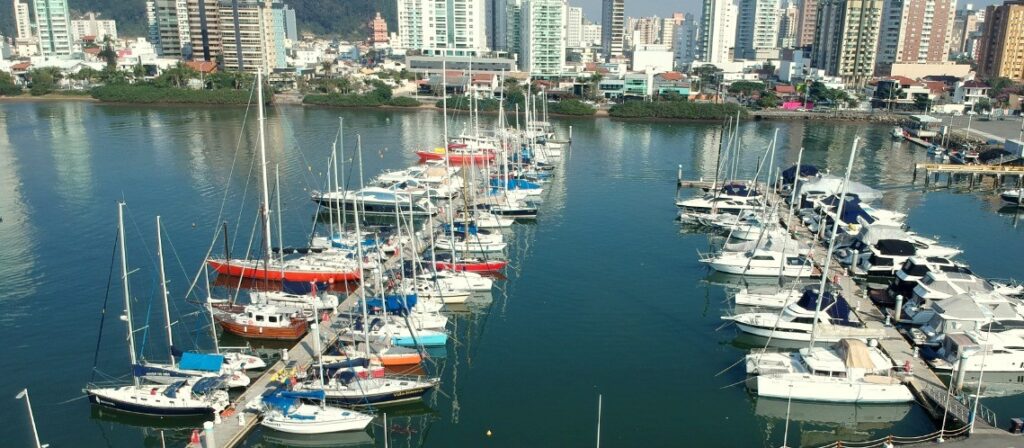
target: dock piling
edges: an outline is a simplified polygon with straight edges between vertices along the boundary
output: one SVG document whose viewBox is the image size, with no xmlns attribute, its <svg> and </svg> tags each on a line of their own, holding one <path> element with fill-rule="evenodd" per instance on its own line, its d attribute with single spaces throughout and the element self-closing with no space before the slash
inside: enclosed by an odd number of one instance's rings
<svg viewBox="0 0 1024 448">
<path fill-rule="evenodd" d="M 901 320 L 902 314 L 902 310 L 904 299 L 903 295 L 897 295 L 895 299 L 895 305 L 894 310 L 895 316 L 895 320 L 897 323 Z"/>
<path fill-rule="evenodd" d="M 216 443 L 214 435 L 214 422 L 208 421 L 203 423 L 203 442 L 204 440 L 203 448 L 216 448 Z"/>
<path fill-rule="evenodd" d="M 960 356 L 958 362 L 957 369 L 955 378 L 956 390 L 961 391 L 963 387 L 966 375 L 966 363 L 969 356 L 965 353 Z"/>
</svg>

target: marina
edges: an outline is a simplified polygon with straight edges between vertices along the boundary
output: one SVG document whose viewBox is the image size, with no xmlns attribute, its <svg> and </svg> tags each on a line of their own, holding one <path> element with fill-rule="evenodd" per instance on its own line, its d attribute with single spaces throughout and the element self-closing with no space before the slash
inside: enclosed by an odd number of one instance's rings
<svg viewBox="0 0 1024 448">
<path fill-rule="evenodd" d="M 614 445 L 635 443 L 672 444 L 679 434 L 664 425 L 665 419 L 684 419 L 699 427 L 733 426 L 728 435 L 700 430 L 693 438 L 708 446 L 780 445 L 787 419 L 791 446 L 821 446 L 836 442 L 934 434 L 939 424 L 923 405 L 870 406 L 791 404 L 753 396 L 742 386 L 742 366 L 714 376 L 742 358 L 749 347 L 731 326 L 719 330 L 728 295 L 694 255 L 707 249 L 706 235 L 678 231 L 668 199 L 673 197 L 679 163 L 695 187 L 713 184 L 718 125 L 553 121 L 557 134 L 565 136 L 573 125 L 572 156 L 566 153 L 556 179 L 546 184 L 536 223 L 514 224 L 505 240 L 508 265 L 485 303 L 472 303 L 449 315 L 450 336 L 445 357 L 432 356 L 426 372 L 441 378 L 440 387 L 421 404 L 389 409 L 387 427 L 381 411 L 363 436 L 324 438 L 339 442 L 382 446 L 386 431 L 392 443 L 433 446 L 491 443 L 502 445 L 592 444 L 598 394 L 603 395 L 602 442 Z M 175 259 L 180 257 L 188 272 L 208 249 L 223 193 L 221 179 L 228 178 L 236 136 L 209 139 L 228 149 L 181 152 L 189 134 L 218 135 L 212 129 L 240 129 L 241 117 L 229 111 L 168 110 L 160 112 L 164 125 L 126 132 L 169 132 L 170 123 L 185 135 L 172 134 L 151 150 L 127 153 L 93 147 L 94 159 L 63 166 L 43 157 L 40 176 L 17 175 L 37 154 L 14 152 L 40 137 L 24 133 L 26 113 L 5 116 L 1 148 L 14 156 L 20 204 L 35 204 L 47 197 L 86 216 L 84 230 L 104 237 L 82 242 L 79 249 L 102 261 L 92 268 L 54 264 L 61 221 L 51 219 L 48 230 L 16 237 L 0 232 L 3 241 L 38 241 L 29 272 L 76 272 L 70 285 L 93 297 L 56 310 L 46 303 L 38 310 L 12 305 L 13 315 L 41 312 L 57 326 L 84 318 L 83 335 L 91 333 L 103 296 L 112 235 L 112 208 L 105 198 L 148 177 L 155 187 L 127 189 L 130 265 L 143 271 L 133 274 L 137 321 L 143 326 L 152 312 L 148 357 L 158 359 L 161 312 L 148 310 L 151 266 L 143 248 L 153 246 L 151 216 L 164 215 L 170 292 L 178 301 L 190 283 Z M 912 188 L 910 166 L 928 160 L 922 149 L 890 144 L 887 127 L 839 126 L 827 133 L 794 122 L 781 128 L 775 165 L 784 168 L 795 163 L 799 146 L 807 146 L 803 161 L 843 175 L 853 134 L 866 136 L 854 178 L 885 193 L 874 206 L 904 211 L 913 230 L 955 242 L 975 272 L 1003 278 L 1016 276 L 1013 265 L 986 254 L 1019 249 L 1020 233 L 991 194 Z M 96 338 L 82 336 L 83 342 L 44 348 L 37 358 L 26 357 L 26 349 L 10 348 L 16 378 L 31 378 L 32 366 L 75 346 L 80 371 L 42 373 L 62 380 L 48 388 L 28 379 L 11 386 L 11 396 L 29 386 L 42 441 L 57 444 L 106 439 L 117 445 L 184 446 L 204 421 L 177 424 L 113 417 L 72 400 L 88 377 Z M 337 113 L 280 107 L 268 115 L 268 158 L 281 164 L 284 246 L 300 247 L 315 209 L 309 192 L 317 187 L 304 160 L 326 160 L 337 125 Z M 358 132 L 366 155 L 365 178 L 415 164 L 424 136 L 441 141 L 442 121 L 432 112 L 378 112 L 345 116 L 348 152 Z M 839 282 L 860 320 L 886 330 L 878 345 L 898 364 L 911 359 L 915 381 L 932 382 L 930 369 L 865 296 L 865 291 L 843 273 Z M 215 426 L 217 446 L 289 446 L 309 444 L 309 439 L 282 435 L 257 426 L 256 415 L 248 411 L 242 427 L 235 412 Z M 311 335 L 295 343 L 261 343 L 269 353 L 289 348 L 288 363 L 275 360 L 244 394 L 234 396 L 235 409 L 266 389 L 281 368 L 300 370 L 315 361 Z M 49 170 L 116 170 L 117 166 L 154 167 L 159 159 L 163 174 L 142 171 L 113 182 L 94 176 L 69 186 L 42 182 Z M 71 121 L 77 107 L 123 128 L 147 113 L 141 110 L 85 105 L 25 105 Z M 736 170 L 750 179 L 776 125 L 746 123 L 741 126 L 747 147 Z M 101 367 L 112 372 L 125 364 L 120 323 L 108 318 L 108 333 L 101 342 Z M 997 430 L 1003 433 L 1022 402 L 1012 393 L 989 397 L 988 391 L 981 403 L 996 415 Z M 646 358 L 672 353 L 652 371 L 598 365 L 608 351 Z M 40 226 L 38 209 L 5 205 L 3 232 L 11 232 L 14 221 Z M 30 436 L 22 405 L 5 411 L 13 441 Z M 245 242 L 257 205 L 249 196 L 241 231 L 231 216 L 230 237 Z M 203 329 L 174 321 L 183 344 L 195 333 L 201 346 L 210 346 Z M 320 328 L 326 343 L 341 330 L 344 316 L 333 316 Z M 5 285 L 34 285 L 5 267 Z M 639 423 L 627 416 L 643 408 L 658 416 Z M 545 375 L 523 377 L 524 367 L 545 365 Z M 941 218 L 951 212 L 964 217 L 960 226 L 951 227 Z M 359 291 L 340 292 L 343 309 L 352 304 Z M 719 410 L 685 404 L 700 400 L 722 403 Z M 189 315 L 188 306 L 181 301 L 171 307 L 174 315 Z M 228 202 L 244 204 L 236 181 Z M 644 385 L 630 392 L 620 390 L 624 380 Z M 200 189 L 168 193 L 177 185 L 201 185 Z M 223 345 L 244 345 L 240 339 L 223 336 Z M 822 266 L 825 250 L 817 249 L 811 256 Z M 255 134 L 246 134 L 244 146 L 255 147 Z M 286 137 L 289 127 L 310 135 Z M 9 319 L 13 332 L 26 323 Z M 29 335 L 26 343 L 36 347 L 39 336 Z M 37 288 L 52 288 L 51 280 L 41 280 Z M 577 347 L 573 357 L 564 356 L 567 346 Z M 526 380 L 535 393 L 520 393 Z M 97 203 L 94 215 L 82 206 Z M 554 404 L 543 397 L 565 397 Z M 813 239 L 805 229 L 798 239 Z M 638 142 L 629 151 L 623 141 Z M 67 421 L 65 432 L 54 428 Z M 74 124 L 63 128 L 75 135 Z"/>
</svg>

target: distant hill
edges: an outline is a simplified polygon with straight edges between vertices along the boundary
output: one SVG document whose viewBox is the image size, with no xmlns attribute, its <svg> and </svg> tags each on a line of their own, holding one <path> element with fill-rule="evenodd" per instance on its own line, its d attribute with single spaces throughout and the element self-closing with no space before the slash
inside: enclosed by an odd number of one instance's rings
<svg viewBox="0 0 1024 448">
<path fill-rule="evenodd" d="M 395 30 L 397 0 L 285 0 L 287 4 L 296 11 L 296 20 L 300 31 L 307 31 L 323 35 L 335 35 L 349 39 L 361 39 L 367 35 L 368 23 L 376 12 L 381 12 L 388 21 L 389 30 Z M 145 9 L 145 0 L 68 0 L 69 8 L 74 12 L 96 11 L 104 18 L 117 20 L 119 36 L 143 36 L 147 35 Z M 14 38 L 12 0 L 0 0 L 0 34 Z"/>
</svg>

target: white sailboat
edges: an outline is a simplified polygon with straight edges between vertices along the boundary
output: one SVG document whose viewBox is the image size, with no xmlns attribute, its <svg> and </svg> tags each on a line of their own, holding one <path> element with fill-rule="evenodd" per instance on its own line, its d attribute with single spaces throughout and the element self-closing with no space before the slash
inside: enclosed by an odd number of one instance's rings
<svg viewBox="0 0 1024 448">
<path fill-rule="evenodd" d="M 260 422 L 261 426 L 281 432 L 296 434 L 322 434 L 352 431 L 363 431 L 373 420 L 374 416 L 338 407 L 326 405 L 325 400 L 326 394 L 322 391 L 290 391 L 275 389 L 261 399 L 260 406 L 263 416 Z M 319 404 L 307 404 L 304 400 L 315 401 Z"/>
<path fill-rule="evenodd" d="M 141 385 L 138 377 L 132 375 L 132 385 L 118 386 L 87 385 L 84 391 L 88 396 L 91 403 L 120 411 L 153 416 L 187 416 L 208 415 L 219 412 L 227 407 L 229 400 L 227 392 L 220 389 L 221 378 L 186 379 L 167 385 Z M 118 237 L 121 261 L 121 277 L 125 305 L 123 319 L 126 323 L 129 354 L 131 365 L 137 365 L 129 286 L 123 220 L 124 202 L 118 202 Z"/>
</svg>

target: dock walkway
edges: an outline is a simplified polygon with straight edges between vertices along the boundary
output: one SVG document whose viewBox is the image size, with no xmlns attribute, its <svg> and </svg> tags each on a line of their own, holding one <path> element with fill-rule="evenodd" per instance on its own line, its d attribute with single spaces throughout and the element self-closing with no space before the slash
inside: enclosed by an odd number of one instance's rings
<svg viewBox="0 0 1024 448">
<path fill-rule="evenodd" d="M 214 446 L 218 448 L 231 448 L 239 445 L 257 424 L 260 416 L 255 412 L 245 409 L 246 404 L 273 388 L 281 385 L 296 372 L 305 371 L 315 360 L 315 332 L 308 333 L 292 347 L 286 351 L 287 355 L 270 366 L 237 398 L 233 402 L 233 412 L 229 410 L 213 421 L 212 430 L 204 429 L 202 433 L 216 443 L 197 445 L 190 443 L 188 448 L 197 448 L 201 446 Z M 343 320 L 332 316 L 329 323 L 320 327 L 321 349 L 325 350 L 336 343 L 345 327 Z M 337 310 L 350 310 L 356 305 L 363 285 L 362 284 L 339 304 Z M 397 266 L 399 258 L 396 254 L 385 262 L 385 266 L 392 268 Z"/>
</svg>

